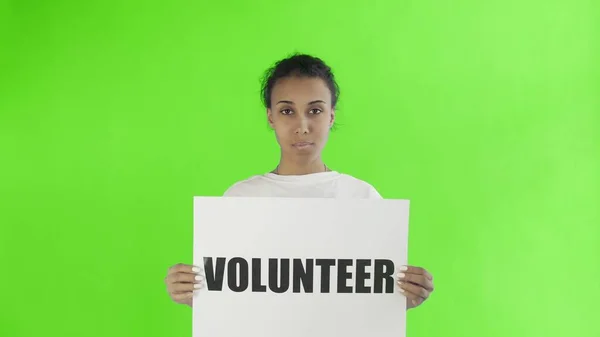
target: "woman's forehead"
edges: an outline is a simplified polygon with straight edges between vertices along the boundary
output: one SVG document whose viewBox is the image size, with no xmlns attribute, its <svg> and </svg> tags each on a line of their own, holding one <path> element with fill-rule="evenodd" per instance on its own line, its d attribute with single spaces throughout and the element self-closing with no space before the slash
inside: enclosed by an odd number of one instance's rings
<svg viewBox="0 0 600 337">
<path fill-rule="evenodd" d="M 317 77 L 289 77 L 278 80 L 271 94 L 273 101 L 285 100 L 290 101 L 300 100 L 301 101 L 310 101 L 321 100 L 327 102 L 329 102 L 331 98 L 331 93 L 323 80 Z"/>
</svg>

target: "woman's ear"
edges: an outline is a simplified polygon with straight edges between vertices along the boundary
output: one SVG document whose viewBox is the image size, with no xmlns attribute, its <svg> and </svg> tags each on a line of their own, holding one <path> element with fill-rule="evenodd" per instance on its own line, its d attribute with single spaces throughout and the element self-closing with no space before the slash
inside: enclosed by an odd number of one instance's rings
<svg viewBox="0 0 600 337">
<path fill-rule="evenodd" d="M 267 110 L 267 116 L 269 125 L 273 130 L 274 128 L 274 123 L 273 118 L 272 111 L 269 107 Z"/>
<path fill-rule="evenodd" d="M 331 113 L 330 119 L 330 123 L 329 128 L 332 128 L 334 124 L 335 120 L 335 110 L 332 110 Z"/>
</svg>

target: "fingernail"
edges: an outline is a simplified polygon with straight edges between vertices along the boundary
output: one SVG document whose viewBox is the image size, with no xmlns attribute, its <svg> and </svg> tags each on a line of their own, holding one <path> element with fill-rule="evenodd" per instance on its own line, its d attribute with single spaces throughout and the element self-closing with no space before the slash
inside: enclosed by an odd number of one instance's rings
<svg viewBox="0 0 600 337">
<path fill-rule="evenodd" d="M 195 274 L 196 273 L 200 272 L 200 268 L 197 267 L 193 267 L 192 270 Z"/>
<path fill-rule="evenodd" d="M 417 305 L 417 301 L 416 300 L 412 300 L 412 304 L 416 306 Z"/>
<path fill-rule="evenodd" d="M 199 276 L 195 276 L 195 280 L 196 280 L 200 281 L 204 279 L 205 278 L 201 275 L 197 275 Z"/>
<path fill-rule="evenodd" d="M 405 290 L 399 287 L 398 286 L 398 290 L 402 293 L 404 294 L 405 292 Z"/>
<path fill-rule="evenodd" d="M 194 287 L 194 289 L 201 289 L 203 286 L 203 284 L 195 284 Z"/>
<path fill-rule="evenodd" d="M 403 266 L 399 267 L 399 270 L 402 271 L 407 271 L 408 269 L 408 267 L 406 266 Z"/>
<path fill-rule="evenodd" d="M 397 274 L 398 278 L 403 279 L 405 278 L 405 274 L 403 273 L 399 273 Z"/>
</svg>

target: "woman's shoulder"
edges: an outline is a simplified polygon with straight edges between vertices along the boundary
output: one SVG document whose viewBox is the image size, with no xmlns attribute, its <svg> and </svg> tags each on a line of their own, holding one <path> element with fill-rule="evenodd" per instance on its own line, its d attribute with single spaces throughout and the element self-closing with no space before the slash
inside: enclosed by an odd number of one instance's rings
<svg viewBox="0 0 600 337">
<path fill-rule="evenodd" d="M 225 191 L 223 196 L 227 197 L 232 196 L 248 196 L 252 191 L 256 192 L 257 188 L 261 185 L 261 179 L 264 175 L 254 175 L 242 180 L 236 182 L 232 185 Z"/>
<path fill-rule="evenodd" d="M 340 187 L 347 191 L 348 194 L 359 196 L 363 198 L 374 199 L 381 199 L 383 198 L 378 191 L 373 185 L 366 181 L 348 174 L 343 174 L 343 172 L 340 176 Z"/>
</svg>

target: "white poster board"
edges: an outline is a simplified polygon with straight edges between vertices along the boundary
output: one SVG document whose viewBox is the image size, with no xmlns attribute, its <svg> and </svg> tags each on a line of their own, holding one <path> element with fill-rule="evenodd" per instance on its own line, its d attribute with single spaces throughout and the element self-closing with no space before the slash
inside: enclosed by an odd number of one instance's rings
<svg viewBox="0 0 600 337">
<path fill-rule="evenodd" d="M 203 267 L 204 287 L 194 295 L 193 316 L 193 337 L 265 337 L 384 336 L 405 337 L 406 299 L 398 290 L 396 283 L 398 268 L 407 263 L 407 247 L 409 204 L 407 200 L 324 199 L 217 197 L 194 197 L 194 265 Z"/>
</svg>

